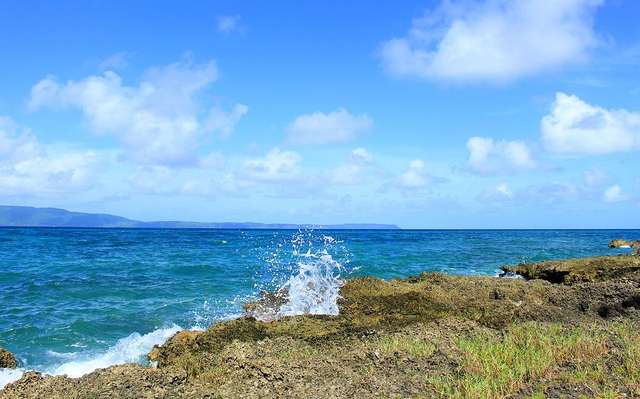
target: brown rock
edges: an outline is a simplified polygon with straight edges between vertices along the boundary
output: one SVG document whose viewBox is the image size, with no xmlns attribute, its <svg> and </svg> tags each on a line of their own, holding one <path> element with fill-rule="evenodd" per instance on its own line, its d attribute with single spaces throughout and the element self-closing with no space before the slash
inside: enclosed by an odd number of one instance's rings
<svg viewBox="0 0 640 399">
<path fill-rule="evenodd" d="M 17 362 L 13 354 L 5 349 L 1 347 L 0 348 L 0 368 L 16 368 L 17 366 Z"/>
<path fill-rule="evenodd" d="M 632 241 L 621 239 L 615 239 L 617 240 L 612 240 L 608 245 L 608 247 L 612 248 L 629 247 L 631 248 L 636 247 L 640 247 L 640 241 Z"/>
<path fill-rule="evenodd" d="M 640 259 L 634 256 L 626 255 L 622 256 L 607 256 L 588 258 L 581 258 L 561 260 L 552 260 L 533 263 L 525 263 L 515 266 L 504 266 L 500 268 L 505 272 L 513 272 L 528 279 L 539 279 L 546 280 L 552 283 L 570 285 L 585 282 L 599 282 L 627 277 L 633 277 L 637 278 L 640 274 Z"/>
<path fill-rule="evenodd" d="M 625 255 L 586 259 L 542 262 L 514 267 L 516 273 L 527 274 L 532 280 L 447 275 L 439 273 L 425 273 L 405 280 L 397 279 L 388 281 L 367 277 L 348 279 L 340 290 L 339 315 L 303 315 L 266 322 L 247 316 L 232 321 L 216 323 L 204 332 L 183 331 L 149 353 L 149 359 L 157 363 L 158 369 L 129 364 L 99 370 L 77 379 L 28 373 L 20 380 L 0 390 L 0 398 L 66 398 L 70 397 L 119 398 L 219 397 L 242 398 L 278 397 L 289 398 L 311 397 L 315 398 L 434 397 L 447 395 L 434 390 L 433 382 L 447 375 L 457 376 L 461 370 L 459 340 L 467 336 L 483 337 L 483 341 L 499 339 L 515 325 L 535 321 L 542 326 L 554 324 L 569 332 L 580 326 L 598 326 L 604 331 L 615 332 L 608 323 L 626 318 L 640 323 L 640 256 Z M 531 380 L 531 387 L 555 389 L 563 385 L 554 380 Z M 255 309 L 268 308 L 274 301 L 269 295 L 263 295 Z M 513 397 L 532 396 L 536 391 L 511 392 Z M 583 384 L 577 393 L 589 393 L 592 386 Z M 638 391 L 615 391 L 633 397 L 640 395 Z M 616 357 L 607 355 L 599 361 L 608 362 L 611 358 L 613 367 Z M 607 381 L 607 386 L 614 386 L 619 380 Z"/>
</svg>

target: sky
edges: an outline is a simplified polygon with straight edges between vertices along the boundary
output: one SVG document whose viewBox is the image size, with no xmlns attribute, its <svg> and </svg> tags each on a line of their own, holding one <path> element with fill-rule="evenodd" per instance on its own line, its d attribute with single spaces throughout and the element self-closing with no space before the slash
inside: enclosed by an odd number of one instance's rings
<svg viewBox="0 0 640 399">
<path fill-rule="evenodd" d="M 640 228 L 640 2 L 633 0 L 582 0 L 302 1 L 22 1 L 0 0 L 0 205 L 55 207 L 81 212 L 113 214 L 144 221 L 175 220 L 189 221 L 335 224 L 340 223 L 390 223 L 405 228 L 442 229 L 469 228 Z"/>
</svg>

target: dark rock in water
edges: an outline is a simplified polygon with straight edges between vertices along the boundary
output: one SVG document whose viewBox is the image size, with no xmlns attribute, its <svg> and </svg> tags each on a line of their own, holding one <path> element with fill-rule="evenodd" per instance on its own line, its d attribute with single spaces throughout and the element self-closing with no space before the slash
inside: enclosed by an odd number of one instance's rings
<svg viewBox="0 0 640 399">
<path fill-rule="evenodd" d="M 627 247 L 629 248 L 636 247 L 640 247 L 640 241 L 632 241 L 621 239 L 615 239 L 617 240 L 612 240 L 608 245 L 608 247 L 613 248 L 623 248 Z"/>
<path fill-rule="evenodd" d="M 5 349 L 1 347 L 0 348 L 0 368 L 16 368 L 17 366 L 17 362 L 13 354 Z"/>
<path fill-rule="evenodd" d="M 505 272 L 513 272 L 528 279 L 540 279 L 548 281 L 555 284 L 563 284 L 570 285 L 583 282 L 596 282 L 622 278 L 625 277 L 636 277 L 640 276 L 640 259 L 634 256 L 625 255 L 623 256 L 608 256 L 589 258 L 583 258 L 560 260 L 552 260 L 514 266 L 504 266 L 500 268 Z"/>
</svg>

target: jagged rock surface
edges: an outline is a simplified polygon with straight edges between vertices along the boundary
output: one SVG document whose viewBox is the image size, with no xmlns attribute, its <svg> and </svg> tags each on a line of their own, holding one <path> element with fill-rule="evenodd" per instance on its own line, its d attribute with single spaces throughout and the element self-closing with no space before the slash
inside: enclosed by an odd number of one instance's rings
<svg viewBox="0 0 640 399">
<path fill-rule="evenodd" d="M 157 369 L 130 364 L 99 370 L 78 379 L 71 379 L 61 376 L 44 378 L 37 373 L 26 373 L 22 379 L 0 391 L 0 398 L 125 397 L 129 398 L 208 397 L 252 398 L 267 397 L 402 397 L 437 396 L 427 378 L 441 375 L 444 370 L 455 374 L 457 367 L 454 342 L 461 337 L 480 333 L 498 336 L 511 325 L 534 320 L 543 323 L 559 323 L 566 327 L 598 324 L 606 331 L 610 322 L 623 318 L 640 321 L 640 259 L 636 256 L 623 256 L 534 263 L 504 269 L 528 276 L 531 280 L 446 275 L 438 273 L 426 273 L 403 280 L 386 281 L 367 277 L 348 280 L 341 289 L 340 314 L 336 316 L 297 316 L 266 322 L 247 316 L 233 321 L 217 323 L 205 331 L 183 331 L 149 353 L 149 359 L 158 364 Z M 433 350 L 428 355 L 419 356 L 409 351 L 385 349 L 384 342 L 426 342 Z M 564 393 L 589 392 L 585 385 Z M 273 307 L 273 300 L 266 294 L 263 298 Z M 253 304 L 246 309 L 260 309 L 260 304 Z M 546 384 L 543 380 L 531 384 Z"/>
<path fill-rule="evenodd" d="M 10 352 L 4 348 L 0 347 L 0 368 L 16 368 L 17 366 L 17 362 L 14 355 Z"/>
</svg>

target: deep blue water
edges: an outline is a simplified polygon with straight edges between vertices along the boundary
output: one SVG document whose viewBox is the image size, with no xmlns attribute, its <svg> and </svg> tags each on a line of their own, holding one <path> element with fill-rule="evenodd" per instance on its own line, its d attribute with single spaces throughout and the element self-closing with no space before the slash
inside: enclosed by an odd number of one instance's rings
<svg viewBox="0 0 640 399">
<path fill-rule="evenodd" d="M 77 375 L 111 364 L 141 360 L 154 344 L 163 342 L 180 328 L 205 328 L 217 321 L 240 316 L 243 302 L 256 298 L 261 289 L 271 290 L 284 285 L 299 272 L 301 265 L 312 269 L 321 263 L 318 253 L 330 256 L 332 263 L 323 263 L 336 276 L 349 277 L 366 275 L 388 279 L 413 275 L 427 270 L 452 274 L 497 275 L 501 266 L 542 260 L 624 253 L 631 250 L 607 248 L 607 243 L 614 238 L 640 239 L 640 230 L 531 230 L 317 231 L 114 229 L 0 228 L 0 345 L 16 354 L 23 370 L 33 369 L 50 373 Z M 0 385 L 19 376 L 17 372 L 2 371 L 0 375 Z"/>
</svg>

